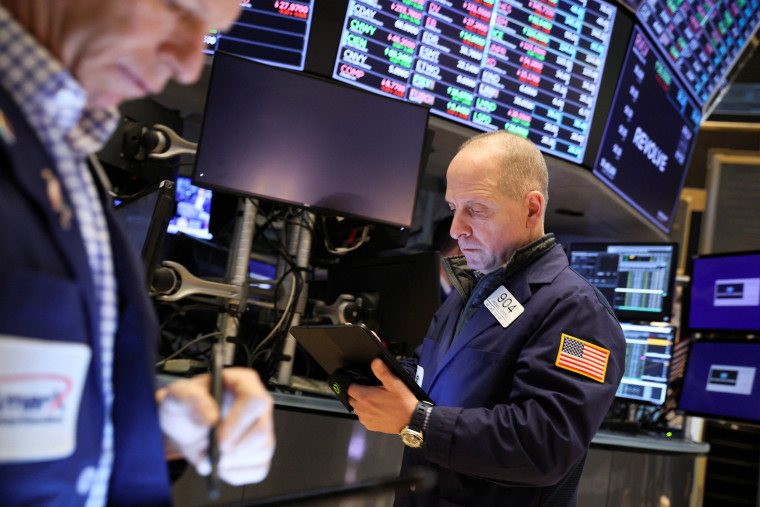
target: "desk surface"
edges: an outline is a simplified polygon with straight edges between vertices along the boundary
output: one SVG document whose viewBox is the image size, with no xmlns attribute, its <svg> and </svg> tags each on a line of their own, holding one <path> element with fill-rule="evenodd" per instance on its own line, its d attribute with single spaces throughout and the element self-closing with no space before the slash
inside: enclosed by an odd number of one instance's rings
<svg viewBox="0 0 760 507">
<path fill-rule="evenodd" d="M 599 430 L 592 441 L 592 445 L 605 446 L 611 446 L 665 452 L 695 454 L 707 454 L 710 448 L 709 444 L 704 442 L 695 442 L 681 439 L 637 434 L 630 434 L 604 430 Z M 295 395 L 283 393 L 272 393 L 276 406 L 285 408 L 287 407 L 304 410 L 311 410 L 339 414 L 345 416 L 350 416 L 344 406 L 336 399 L 318 396 L 302 395 Z"/>
</svg>

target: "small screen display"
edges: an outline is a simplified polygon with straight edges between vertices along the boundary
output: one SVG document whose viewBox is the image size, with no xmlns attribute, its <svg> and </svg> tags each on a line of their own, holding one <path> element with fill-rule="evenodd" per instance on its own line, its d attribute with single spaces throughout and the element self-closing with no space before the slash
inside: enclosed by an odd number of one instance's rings
<svg viewBox="0 0 760 507">
<path fill-rule="evenodd" d="M 756 423 L 760 422 L 760 403 L 756 403 L 760 391 L 760 343 L 742 343 L 699 340 L 691 343 L 682 390 L 678 406 L 680 410 L 709 418 L 734 419 Z"/>
<path fill-rule="evenodd" d="M 190 179 L 185 177 L 177 177 L 175 198 L 177 202 L 176 214 L 171 220 L 168 226 L 167 233 L 174 234 L 180 232 L 198 238 L 208 240 L 214 238 L 209 230 L 212 191 L 207 189 L 198 187 L 192 184 Z"/>
<path fill-rule="evenodd" d="M 735 332 L 760 332 L 760 252 L 750 253 L 725 254 L 713 256 L 704 256 L 693 259 L 689 312 L 689 328 L 694 331 Z"/>
<path fill-rule="evenodd" d="M 616 397 L 633 401 L 661 405 L 665 402 L 668 386 L 670 368 L 675 340 L 675 328 L 671 326 L 658 326 L 621 323 L 626 341 L 626 364 L 623 378 L 616 393 Z"/>
<path fill-rule="evenodd" d="M 676 243 L 654 244 L 617 244 L 595 243 L 573 243 L 570 250 L 570 264 L 573 269 L 583 276 L 603 294 L 619 318 L 628 321 L 669 321 L 671 316 L 678 247 Z"/>
</svg>

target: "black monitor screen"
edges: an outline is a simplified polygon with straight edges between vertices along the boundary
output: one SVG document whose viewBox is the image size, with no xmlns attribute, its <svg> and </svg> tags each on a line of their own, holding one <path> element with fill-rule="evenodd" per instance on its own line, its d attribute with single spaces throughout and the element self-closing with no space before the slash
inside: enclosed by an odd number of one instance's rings
<svg viewBox="0 0 760 507">
<path fill-rule="evenodd" d="M 402 227 L 411 226 L 421 169 L 428 117 L 427 108 L 363 91 L 335 82 L 262 64 L 220 52 L 215 55 L 212 70 L 193 180 L 199 186 L 324 210 L 343 216 L 351 216 Z"/>
<path fill-rule="evenodd" d="M 760 404 L 756 401 L 760 390 L 760 377 L 757 370 L 760 365 L 760 342 L 728 342 L 697 340 L 691 343 L 678 408 L 685 412 L 709 418 L 735 420 L 756 423 L 760 423 Z"/>
<path fill-rule="evenodd" d="M 637 11 L 637 17 L 663 53 L 667 55 L 681 81 L 701 107 L 709 104 L 726 82 L 726 76 L 757 29 L 760 22 L 760 4 L 755 0 L 712 0 L 705 2 L 695 0 L 675 1 L 669 0 L 644 0 Z"/>
<path fill-rule="evenodd" d="M 693 259 L 690 296 L 688 326 L 691 331 L 715 332 L 728 334 L 743 333 L 760 333 L 760 252 L 746 252 L 742 253 L 699 256 Z"/>
<path fill-rule="evenodd" d="M 314 0 L 291 1 L 275 0 L 240 0 L 242 11 L 240 16 L 230 29 L 223 33 L 215 31 L 205 36 L 205 49 L 207 53 L 213 53 L 218 50 L 256 60 L 264 63 L 303 71 L 305 64 L 306 52 L 310 30 Z"/>
<path fill-rule="evenodd" d="M 669 232 L 673 221 L 701 120 L 701 112 L 640 30 L 635 28 L 625 60 L 593 173 L 664 232 Z"/>
<path fill-rule="evenodd" d="M 573 243 L 569 252 L 571 267 L 583 276 L 604 295 L 619 318 L 626 321 L 669 321 L 671 316 L 675 279 L 678 257 L 678 245 L 674 243 L 647 244 Z"/>
<path fill-rule="evenodd" d="M 615 397 L 637 402 L 658 405 L 662 405 L 666 399 L 676 328 L 671 326 L 659 326 L 625 323 L 621 323 L 626 341 L 626 356 L 625 371 Z"/>
<path fill-rule="evenodd" d="M 545 152 L 578 163 L 583 161 L 618 8 L 601 0 L 455 0 L 349 0 L 339 49 L 332 74 L 334 78 L 383 94 L 430 106 L 433 113 L 481 130 L 506 129 L 531 140 Z"/>
</svg>

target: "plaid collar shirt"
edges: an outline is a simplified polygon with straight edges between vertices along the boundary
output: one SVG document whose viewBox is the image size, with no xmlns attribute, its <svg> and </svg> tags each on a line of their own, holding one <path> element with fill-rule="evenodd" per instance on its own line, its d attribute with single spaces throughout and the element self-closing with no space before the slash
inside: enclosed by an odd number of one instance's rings
<svg viewBox="0 0 760 507">
<path fill-rule="evenodd" d="M 102 449 L 98 467 L 85 467 L 81 472 L 76 486 L 85 506 L 105 505 L 107 501 L 108 487 L 113 461 L 113 428 L 111 414 L 113 399 L 113 359 L 114 341 L 117 325 L 117 290 L 110 239 L 104 214 L 96 186 L 86 164 L 86 157 L 101 147 L 112 135 L 119 121 L 117 109 L 97 110 L 87 108 L 87 95 L 80 85 L 60 63 L 4 9 L 0 6 L 0 84 L 21 108 L 55 163 L 62 183 L 67 190 L 86 250 L 89 265 L 94 279 L 100 326 L 96 339 L 100 342 L 101 351 L 105 426 L 102 437 Z"/>
</svg>

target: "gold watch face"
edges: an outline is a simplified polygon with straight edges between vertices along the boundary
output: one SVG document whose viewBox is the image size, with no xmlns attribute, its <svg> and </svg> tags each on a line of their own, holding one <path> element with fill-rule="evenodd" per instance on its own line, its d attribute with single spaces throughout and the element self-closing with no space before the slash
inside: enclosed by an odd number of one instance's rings
<svg viewBox="0 0 760 507">
<path fill-rule="evenodd" d="M 408 428 L 404 428 L 399 434 L 400 437 L 403 443 L 408 446 L 414 448 L 418 448 L 422 446 L 423 442 L 423 437 L 422 433 L 412 430 Z"/>
</svg>

